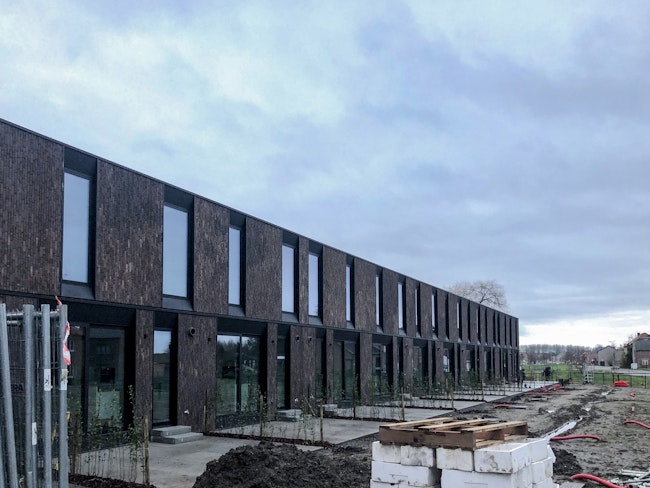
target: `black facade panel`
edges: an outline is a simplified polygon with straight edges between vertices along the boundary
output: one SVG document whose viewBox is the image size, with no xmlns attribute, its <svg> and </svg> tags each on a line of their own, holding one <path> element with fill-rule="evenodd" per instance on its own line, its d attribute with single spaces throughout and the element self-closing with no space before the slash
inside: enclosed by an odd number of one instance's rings
<svg viewBox="0 0 650 488">
<path fill-rule="evenodd" d="M 2 200 L 0 215 L 0 234 L 2 241 L 0 256 L 0 290 L 50 295 L 60 293 L 62 240 L 62 224 L 63 146 L 25 131 L 0 122 L 0 193 Z"/>
<path fill-rule="evenodd" d="M 282 230 L 260 221 L 252 218 L 246 218 L 246 245 L 245 284 L 246 295 L 245 300 L 247 317 L 277 321 L 281 319 L 282 261 L 281 249 L 282 239 Z"/>
<path fill-rule="evenodd" d="M 432 307 L 433 297 L 432 299 L 433 287 L 424 283 L 420 283 L 420 321 L 421 335 L 423 339 L 432 339 Z"/>
<path fill-rule="evenodd" d="M 214 428 L 214 415 L 209 415 L 209 424 L 205 426 L 206 418 L 204 412 L 214 404 L 215 393 L 216 351 L 217 319 L 213 317 L 181 314 L 178 319 L 178 329 L 177 333 L 178 341 L 178 392 L 176 416 L 179 424 L 192 426 L 194 431 L 206 431 Z"/>
<path fill-rule="evenodd" d="M 355 328 L 360 331 L 375 332 L 377 328 L 376 321 L 376 294 L 375 296 L 377 266 L 367 261 L 355 257 L 353 265 L 354 313 L 353 317 Z"/>
<path fill-rule="evenodd" d="M 228 260 L 230 212 L 225 208 L 199 198 L 195 198 L 194 211 L 194 309 L 199 312 L 226 314 L 228 310 L 228 281 L 229 277 Z"/>
<path fill-rule="evenodd" d="M 399 321 L 398 314 L 398 274 L 390 270 L 384 269 L 382 273 L 382 315 L 381 313 L 382 320 L 383 332 L 389 334 L 394 335 L 398 334 Z"/>
<path fill-rule="evenodd" d="M 346 255 L 340 251 L 324 246 L 322 259 L 323 261 L 323 321 L 324 325 L 334 327 L 346 327 Z"/>
<path fill-rule="evenodd" d="M 111 164 L 99 161 L 97 175 L 96 244 L 95 292 L 97 300 L 138 305 L 160 306 L 162 301 L 162 246 L 164 186 L 150 179 Z"/>
<path fill-rule="evenodd" d="M 303 236 L 299 236 L 298 241 L 298 246 L 297 250 L 298 262 L 296 271 L 298 279 L 298 288 L 297 292 L 298 300 L 296 307 L 297 316 L 300 323 L 307 324 L 309 321 L 308 309 L 309 291 L 309 278 L 308 271 L 309 249 L 309 240 Z"/>
</svg>

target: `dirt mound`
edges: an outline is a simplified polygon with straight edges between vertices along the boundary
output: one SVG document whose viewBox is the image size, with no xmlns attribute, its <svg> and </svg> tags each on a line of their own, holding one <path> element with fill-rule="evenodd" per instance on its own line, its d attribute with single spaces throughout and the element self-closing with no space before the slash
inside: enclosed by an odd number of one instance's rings
<svg viewBox="0 0 650 488">
<path fill-rule="evenodd" d="M 370 477 L 370 458 L 366 450 L 351 448 L 309 452 L 300 450 L 292 445 L 277 445 L 267 442 L 262 442 L 255 446 L 244 446 L 231 450 L 220 458 L 207 464 L 205 472 L 197 478 L 194 488 L 214 488 L 218 487 L 249 488 L 302 488 L 306 486 L 313 488 L 344 488 L 367 487 Z"/>
<path fill-rule="evenodd" d="M 575 474 L 582 472 L 582 468 L 579 463 L 575 455 L 565 450 L 557 448 L 553 450 L 556 458 L 553 468 L 555 475 L 564 475 L 569 477 Z"/>
</svg>

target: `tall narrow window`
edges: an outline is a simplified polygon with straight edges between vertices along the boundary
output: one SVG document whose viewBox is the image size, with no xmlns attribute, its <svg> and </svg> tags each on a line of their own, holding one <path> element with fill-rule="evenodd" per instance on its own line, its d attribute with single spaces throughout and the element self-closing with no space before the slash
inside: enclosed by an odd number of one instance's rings
<svg viewBox="0 0 650 488">
<path fill-rule="evenodd" d="M 405 333 L 405 320 L 404 297 L 404 283 L 399 280 L 397 289 L 398 307 L 398 327 L 401 334 Z"/>
<path fill-rule="evenodd" d="M 352 264 L 348 263 L 346 266 L 346 320 L 349 324 L 353 324 L 354 291 L 353 290 L 353 271 Z"/>
<path fill-rule="evenodd" d="M 320 283 L 320 265 L 321 259 L 319 255 L 310 253 L 308 259 L 308 294 L 309 298 L 308 305 L 308 312 L 310 316 L 319 317 L 320 315 L 320 300 L 321 296 Z"/>
<path fill-rule="evenodd" d="M 381 273 L 378 269 L 376 276 L 375 285 L 375 295 L 376 301 L 375 299 L 376 322 L 377 330 L 380 331 L 382 330 L 381 310 L 382 299 L 381 295 L 382 289 L 381 277 Z"/>
<path fill-rule="evenodd" d="M 64 204 L 63 227 L 63 243 L 62 280 L 88 284 L 89 280 L 90 234 L 90 207 L 91 181 L 87 178 L 66 171 L 64 178 Z"/>
<path fill-rule="evenodd" d="M 456 310 L 456 319 L 457 323 L 458 335 L 459 340 L 463 340 L 462 314 L 461 305 L 461 299 L 457 297 Z"/>
<path fill-rule="evenodd" d="M 438 335 L 437 316 L 437 297 L 435 292 L 432 293 L 431 308 L 431 325 L 434 339 Z"/>
<path fill-rule="evenodd" d="M 282 312 L 295 313 L 295 248 L 289 245 L 283 244 L 282 249 Z"/>
<path fill-rule="evenodd" d="M 229 304 L 240 306 L 242 305 L 241 298 L 242 281 L 241 280 L 241 270 L 242 266 L 241 257 L 241 229 L 230 225 L 229 232 L 229 291 L 228 296 Z"/>
<path fill-rule="evenodd" d="M 416 285 L 414 292 L 414 308 L 415 320 L 416 332 L 417 336 L 421 336 L 420 315 L 419 291 L 419 285 Z"/>
<path fill-rule="evenodd" d="M 163 252 L 163 294 L 173 296 L 186 298 L 188 295 L 188 250 L 189 252 L 188 240 L 189 220 L 187 211 L 167 204 L 164 207 Z"/>
</svg>

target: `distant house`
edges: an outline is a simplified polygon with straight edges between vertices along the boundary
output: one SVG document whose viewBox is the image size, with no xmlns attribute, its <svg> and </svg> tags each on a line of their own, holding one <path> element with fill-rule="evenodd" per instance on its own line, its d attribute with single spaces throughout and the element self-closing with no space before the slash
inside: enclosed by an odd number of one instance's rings
<svg viewBox="0 0 650 488">
<path fill-rule="evenodd" d="M 636 363 L 640 367 L 645 368 L 650 367 L 650 334 L 644 333 L 637 333 L 637 336 L 635 337 L 626 345 L 628 350 L 631 350 L 632 363 Z"/>
<path fill-rule="evenodd" d="M 616 349 L 611 345 L 600 348 L 596 352 L 596 364 L 602 366 L 613 366 L 618 363 L 617 358 Z"/>
</svg>

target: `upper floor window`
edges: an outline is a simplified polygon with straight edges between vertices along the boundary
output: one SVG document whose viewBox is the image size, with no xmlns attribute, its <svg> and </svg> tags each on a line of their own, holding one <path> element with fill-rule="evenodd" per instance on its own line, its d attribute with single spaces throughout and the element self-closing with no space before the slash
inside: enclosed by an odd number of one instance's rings
<svg viewBox="0 0 650 488">
<path fill-rule="evenodd" d="M 404 297 L 405 289 L 403 281 L 399 281 L 397 290 L 398 306 L 398 326 L 400 333 L 405 333 L 405 318 Z"/>
<path fill-rule="evenodd" d="M 353 287 L 353 270 L 352 263 L 348 262 L 346 265 L 346 321 L 351 324 L 353 323 L 354 294 Z"/>
<path fill-rule="evenodd" d="M 376 325 L 379 332 L 382 328 L 381 306 L 383 302 L 382 299 L 382 279 L 381 272 L 382 271 L 378 270 L 376 275 L 375 284 L 375 297 Z"/>
<path fill-rule="evenodd" d="M 229 281 L 228 302 L 232 305 L 242 305 L 241 295 L 242 285 L 241 275 L 242 265 L 241 255 L 242 241 L 241 237 L 242 233 L 240 228 L 233 226 L 229 226 Z"/>
<path fill-rule="evenodd" d="M 90 254 L 90 225 L 91 207 L 90 203 L 91 191 L 91 180 L 87 177 L 66 171 L 64 177 L 63 239 L 62 280 L 89 284 Z"/>
<path fill-rule="evenodd" d="M 282 249 L 282 312 L 295 313 L 295 290 L 296 286 L 295 259 L 295 248 L 287 244 L 283 244 Z"/>
<path fill-rule="evenodd" d="M 309 253 L 308 260 L 308 313 L 310 316 L 319 317 L 320 313 L 321 292 L 320 285 L 321 282 L 320 277 L 320 267 L 321 259 L 319 255 L 313 253 Z"/>
<path fill-rule="evenodd" d="M 421 337 L 420 315 L 419 286 L 420 285 L 416 285 L 414 292 L 414 310 L 415 318 L 416 334 Z"/>
<path fill-rule="evenodd" d="M 163 241 L 163 294 L 184 298 L 188 297 L 188 278 L 189 248 L 188 244 L 189 226 L 189 216 L 188 211 L 165 203 L 164 208 Z"/>
<path fill-rule="evenodd" d="M 437 296 L 435 292 L 432 293 L 431 308 L 431 324 L 433 336 L 434 338 L 437 337 L 438 332 L 437 321 Z"/>
<path fill-rule="evenodd" d="M 462 320 L 463 318 L 461 300 L 460 298 L 457 298 L 456 307 L 456 318 L 458 333 L 458 338 L 463 341 L 463 333 Z"/>
</svg>

